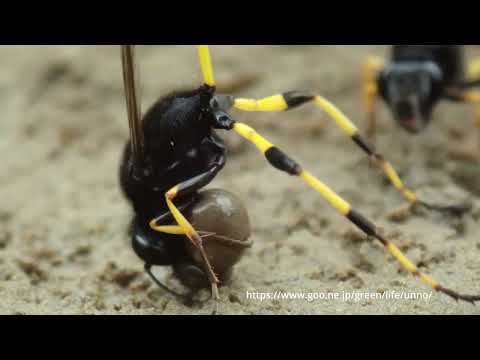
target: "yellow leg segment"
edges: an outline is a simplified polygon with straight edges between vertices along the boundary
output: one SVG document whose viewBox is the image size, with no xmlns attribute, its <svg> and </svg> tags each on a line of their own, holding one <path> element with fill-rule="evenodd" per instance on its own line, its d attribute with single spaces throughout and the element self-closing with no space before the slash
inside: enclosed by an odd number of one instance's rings
<svg viewBox="0 0 480 360">
<path fill-rule="evenodd" d="M 309 172 L 302 169 L 302 167 L 277 148 L 270 142 L 250 127 L 242 123 L 236 123 L 233 128 L 234 131 L 248 141 L 255 145 L 259 150 L 265 156 L 272 166 L 291 175 L 301 178 L 308 185 L 315 190 L 333 207 L 342 215 L 348 219 L 368 236 L 373 237 L 380 241 L 388 253 L 396 259 L 403 268 L 437 291 L 448 295 L 457 300 L 464 300 L 472 303 L 480 300 L 480 296 L 461 295 L 453 291 L 443 287 L 437 282 L 430 277 L 421 273 L 415 265 L 392 243 L 384 238 L 378 231 L 376 225 L 352 208 L 350 204 L 339 196 L 335 192 Z"/>
<path fill-rule="evenodd" d="M 475 59 L 468 64 L 466 76 L 467 80 L 475 80 L 480 78 L 480 58 L 476 58 L 478 59 Z"/>
<path fill-rule="evenodd" d="M 321 96 L 320 96 L 315 96 L 314 101 L 316 106 L 327 113 L 337 124 L 343 131 L 348 136 L 373 159 L 390 181 L 392 185 L 396 188 L 409 203 L 416 204 L 418 199 L 414 192 L 406 187 L 393 167 L 389 162 L 385 160 L 383 156 L 373 151 L 373 150 L 361 136 L 357 127 L 337 108 L 330 102 Z"/>
<path fill-rule="evenodd" d="M 214 272 L 203 246 L 203 242 L 201 237 L 189 222 L 177 208 L 174 204 L 173 201 L 177 194 L 179 189 L 178 186 L 168 191 L 166 195 L 166 202 L 169 209 L 178 225 L 178 227 L 174 226 L 157 226 L 154 219 L 150 224 L 150 227 L 154 230 L 171 234 L 182 235 L 186 235 L 195 247 L 197 247 L 201 254 L 207 275 L 211 284 L 212 290 L 212 296 L 217 300 L 219 299 L 218 286 L 219 281 L 218 278 Z"/>
<path fill-rule="evenodd" d="M 234 107 L 238 109 L 243 111 L 256 112 L 279 112 L 287 110 L 288 106 L 283 96 L 281 95 L 275 95 L 260 100 L 239 98 L 235 99 L 234 103 Z"/>
<path fill-rule="evenodd" d="M 302 171 L 299 176 L 311 187 L 321 194 L 341 215 L 347 216 L 351 209 L 351 205 L 341 198 L 332 190 L 330 188 L 307 171 Z"/>
<path fill-rule="evenodd" d="M 277 149 L 276 159 L 269 158 L 269 152 L 276 148 L 273 144 L 259 134 L 252 128 L 242 123 L 237 122 L 232 130 L 256 146 L 261 153 L 263 153 L 272 164 L 279 169 L 301 178 L 311 187 L 321 194 L 335 209 L 345 216 L 351 210 L 351 206 L 326 185 L 308 172 L 303 170 L 295 163 L 291 160 L 287 158 L 285 154 L 279 154 L 279 150 Z M 280 162 L 286 162 L 285 167 Z M 293 168 L 287 168 L 290 164 Z"/>
<path fill-rule="evenodd" d="M 187 233 L 185 229 L 180 226 L 168 225 L 156 225 L 155 220 L 152 220 L 150 227 L 154 230 L 158 232 L 159 232 L 172 235 L 187 235 Z M 201 235 L 199 236 L 202 238 L 214 235 L 214 233 L 197 231 L 197 233 Z"/>
<path fill-rule="evenodd" d="M 462 95 L 464 101 L 469 103 L 480 104 L 480 91 L 472 90 L 468 91 L 465 91 Z"/>
<path fill-rule="evenodd" d="M 197 45 L 199 57 L 199 60 L 205 84 L 211 87 L 215 87 L 215 82 L 213 69 L 211 57 L 208 45 Z"/>
<path fill-rule="evenodd" d="M 347 136 L 351 137 L 355 136 L 358 132 L 357 127 L 335 106 L 330 102 L 324 98 L 320 96 L 315 96 L 314 100 L 314 104 L 319 108 L 325 112 L 331 117 Z"/>
<path fill-rule="evenodd" d="M 376 119 L 375 108 L 378 96 L 378 90 L 377 79 L 378 73 L 385 67 L 385 61 L 379 57 L 369 56 L 363 66 L 363 89 L 364 105 L 367 117 L 367 136 L 372 140 L 374 139 L 376 131 Z"/>
<path fill-rule="evenodd" d="M 168 225 L 164 226 L 160 226 L 155 224 L 155 220 L 154 219 L 151 223 L 150 227 L 155 231 L 167 234 L 176 235 L 185 235 L 187 234 L 185 229 L 180 226 L 170 226 Z"/>
</svg>

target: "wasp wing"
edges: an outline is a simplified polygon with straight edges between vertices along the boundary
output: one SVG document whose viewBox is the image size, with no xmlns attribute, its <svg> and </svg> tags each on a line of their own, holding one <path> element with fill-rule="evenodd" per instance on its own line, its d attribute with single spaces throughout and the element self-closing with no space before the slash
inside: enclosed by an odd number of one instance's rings
<svg viewBox="0 0 480 360">
<path fill-rule="evenodd" d="M 143 160 L 143 155 L 144 139 L 141 124 L 141 119 L 142 119 L 140 98 L 139 85 L 139 73 L 135 55 L 135 45 L 121 45 L 121 51 L 122 63 L 124 84 L 128 117 L 130 132 L 131 146 L 134 157 L 139 165 Z"/>
</svg>

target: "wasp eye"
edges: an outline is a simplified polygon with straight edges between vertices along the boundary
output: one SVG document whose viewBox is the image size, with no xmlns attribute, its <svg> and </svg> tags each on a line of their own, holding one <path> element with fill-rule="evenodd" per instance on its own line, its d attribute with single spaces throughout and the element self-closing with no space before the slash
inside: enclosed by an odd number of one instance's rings
<svg viewBox="0 0 480 360">
<path fill-rule="evenodd" d="M 213 98 L 210 102 L 210 106 L 214 109 L 218 109 L 219 108 L 219 104 L 216 98 Z"/>
<path fill-rule="evenodd" d="M 229 95 L 215 95 L 210 101 L 210 106 L 212 110 L 221 110 L 226 111 L 232 107 L 234 103 L 234 99 L 233 96 Z"/>
</svg>

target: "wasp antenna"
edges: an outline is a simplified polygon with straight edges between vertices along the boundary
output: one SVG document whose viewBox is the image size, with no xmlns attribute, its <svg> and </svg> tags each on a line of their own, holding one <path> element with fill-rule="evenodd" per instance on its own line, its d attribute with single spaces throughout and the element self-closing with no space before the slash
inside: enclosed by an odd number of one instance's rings
<svg viewBox="0 0 480 360">
<path fill-rule="evenodd" d="M 138 87 L 139 83 L 138 79 L 139 73 L 135 57 L 135 45 L 122 45 L 121 48 L 123 75 L 127 109 L 130 132 L 130 136 L 132 148 L 137 168 L 143 159 L 143 147 L 144 143 L 143 134 L 141 127 L 141 106 L 139 98 L 140 93 Z"/>
<path fill-rule="evenodd" d="M 201 68 L 202 73 L 204 78 L 204 82 L 207 86 L 211 87 L 215 87 L 214 75 L 211 57 L 208 45 L 197 45 L 198 52 L 199 56 L 199 60 Z"/>
</svg>

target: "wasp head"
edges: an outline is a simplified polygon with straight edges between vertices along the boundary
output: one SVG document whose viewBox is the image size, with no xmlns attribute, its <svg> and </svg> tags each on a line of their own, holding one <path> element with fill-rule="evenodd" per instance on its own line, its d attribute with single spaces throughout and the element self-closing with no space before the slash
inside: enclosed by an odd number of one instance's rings
<svg viewBox="0 0 480 360">
<path fill-rule="evenodd" d="M 213 126 L 215 129 L 231 130 L 235 122 L 227 112 L 233 105 L 234 101 L 233 96 L 227 95 L 214 95 L 210 101 L 210 108 L 212 112 L 214 121 Z"/>
<path fill-rule="evenodd" d="M 442 82 L 443 75 L 441 70 L 435 63 L 431 62 L 420 61 L 416 62 L 409 62 L 393 63 L 382 72 L 379 77 L 379 82 L 380 92 L 390 107 L 396 120 L 403 128 L 412 133 L 418 133 L 424 129 L 428 124 L 431 118 L 432 111 L 434 106 L 441 96 Z"/>
</svg>

